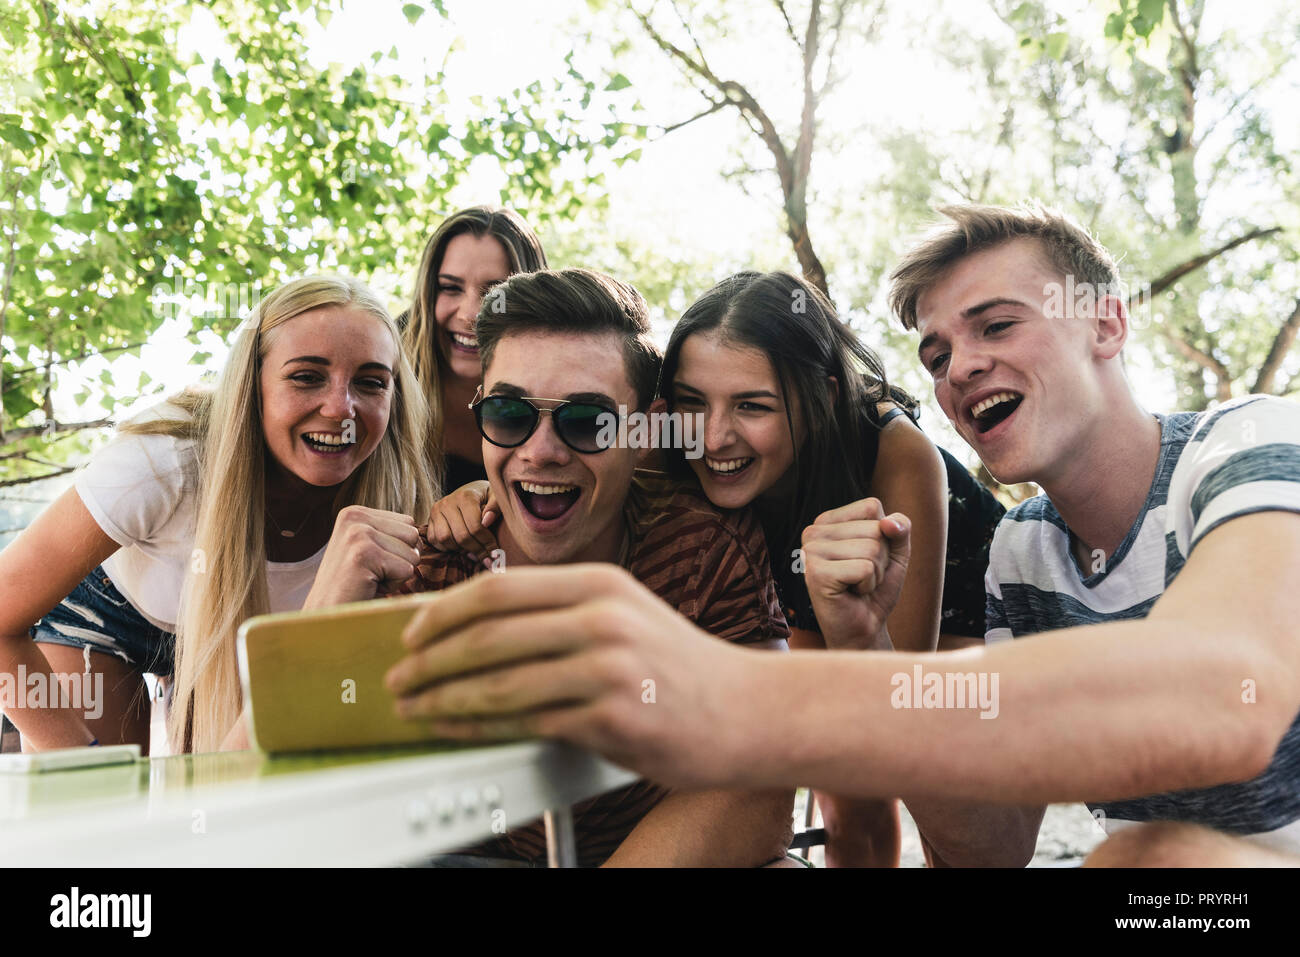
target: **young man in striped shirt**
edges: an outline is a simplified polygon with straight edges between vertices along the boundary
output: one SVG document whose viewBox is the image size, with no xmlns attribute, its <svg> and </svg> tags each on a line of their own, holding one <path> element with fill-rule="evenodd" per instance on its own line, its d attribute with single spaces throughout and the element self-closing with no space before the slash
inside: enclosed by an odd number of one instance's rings
<svg viewBox="0 0 1300 957">
<path fill-rule="evenodd" d="M 470 583 L 419 615 L 409 632 L 437 652 L 401 663 L 390 678 L 400 695 L 440 681 L 444 694 L 411 707 L 448 733 L 480 738 L 542 732 L 595 748 L 664 781 L 701 786 L 758 787 L 798 784 L 864 797 L 901 793 L 939 860 L 953 864 L 1025 863 L 1032 854 L 1045 803 L 1088 800 L 1113 821 L 1171 819 L 1252 836 L 1226 852 L 1214 833 L 1163 825 L 1161 841 L 1206 862 L 1277 860 L 1294 849 L 1300 810 L 1300 641 L 1300 406 L 1277 398 L 1249 398 L 1201 415 L 1153 416 L 1133 396 L 1120 357 L 1130 326 L 1110 258 L 1085 232 L 1053 214 L 978 207 L 945 210 L 951 221 L 906 257 L 894 275 L 893 304 L 906 325 L 921 332 L 920 354 L 945 413 L 999 481 L 1039 483 L 1046 495 L 1009 516 L 994 543 L 988 582 L 991 639 L 1038 633 L 1031 638 L 927 656 L 868 652 L 767 657 L 696 640 L 626 576 L 585 568 L 528 570 L 493 587 L 491 609 L 481 608 L 485 583 Z M 886 544 L 887 519 L 864 523 L 856 547 L 872 574 L 825 599 L 889 607 L 890 595 L 871 593 L 881 568 L 905 561 L 905 551 Z M 511 625 L 544 609 L 556 621 L 556 663 L 550 675 L 526 675 L 511 662 L 527 653 Z M 634 681 L 657 674 L 689 708 L 637 711 Z M 944 699 L 953 674 L 982 678 L 979 708 Z M 473 708 L 457 705 L 510 674 L 513 693 Z M 470 633 L 493 646 L 492 669 L 474 674 L 485 663 L 466 641 Z M 726 714 L 724 730 L 704 718 Z M 597 608 L 585 589 L 605 595 Z"/>
</svg>

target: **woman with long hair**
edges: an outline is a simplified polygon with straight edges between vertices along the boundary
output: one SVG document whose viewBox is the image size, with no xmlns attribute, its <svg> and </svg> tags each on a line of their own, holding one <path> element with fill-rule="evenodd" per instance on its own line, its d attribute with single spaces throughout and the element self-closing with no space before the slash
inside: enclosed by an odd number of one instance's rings
<svg viewBox="0 0 1300 957">
<path fill-rule="evenodd" d="M 75 483 L 0 554 L 0 673 L 62 675 L 65 683 L 102 675 L 103 698 L 93 710 L 59 707 L 56 701 L 11 711 L 27 750 L 148 740 L 148 710 L 142 675 L 173 676 L 167 733 L 173 750 L 215 751 L 236 726 L 242 706 L 233 642 L 239 625 L 251 615 L 302 607 L 339 514 L 379 512 L 409 542 L 412 571 L 418 538 L 412 515 L 425 515 L 436 495 L 427 464 L 427 407 L 402 350 L 396 324 L 376 294 L 358 281 L 340 276 L 312 276 L 287 283 L 264 297 L 241 327 L 215 389 L 192 388 L 135 418 L 78 475 Z"/>
<path fill-rule="evenodd" d="M 984 640 L 984 577 L 992 534 L 1004 510 L 953 456 L 935 446 L 916 426 L 916 401 L 889 384 L 882 362 L 838 318 L 830 301 L 808 282 L 787 273 L 742 272 L 719 283 L 688 308 L 672 331 L 661 372 L 660 396 L 673 412 L 704 417 L 703 456 L 688 460 L 679 448 L 668 452 L 670 471 L 695 477 L 712 503 L 721 508 L 753 507 L 764 525 L 774 577 L 792 630 L 791 648 L 856 648 L 858 635 L 833 633 L 818 622 L 817 599 L 804 584 L 801 546 L 819 516 L 863 499 L 879 499 L 878 517 L 901 511 L 911 521 L 911 556 L 900 600 L 888 620 L 888 632 L 895 649 L 917 651 L 951 648 Z M 849 801 L 819 794 L 828 834 L 827 863 L 897 865 L 900 842 L 897 801 Z"/>
<path fill-rule="evenodd" d="M 481 380 L 479 353 L 474 337 L 474 325 L 478 312 L 492 288 L 514 274 L 548 268 L 541 242 L 521 216 L 509 209 L 475 205 L 456 212 L 439 225 L 426 244 L 417 274 L 413 300 L 399 321 L 404 322 L 403 343 L 431 409 L 430 452 L 445 489 L 453 490 L 469 482 L 487 478 L 482 466 L 481 439 L 470 406 Z"/>
</svg>

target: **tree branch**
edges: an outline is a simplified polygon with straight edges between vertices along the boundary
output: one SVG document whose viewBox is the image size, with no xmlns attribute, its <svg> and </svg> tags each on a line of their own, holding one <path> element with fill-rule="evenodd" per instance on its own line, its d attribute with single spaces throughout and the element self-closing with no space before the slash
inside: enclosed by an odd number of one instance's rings
<svg viewBox="0 0 1300 957">
<path fill-rule="evenodd" d="M 1220 401 L 1231 399 L 1231 388 L 1232 376 L 1226 365 L 1213 355 L 1197 348 L 1184 340 L 1166 326 L 1158 326 L 1160 334 L 1169 342 L 1186 358 L 1213 373 L 1216 378 L 1216 393 Z"/>
<path fill-rule="evenodd" d="M 1195 78 L 1199 77 L 1200 70 L 1197 63 L 1195 43 L 1186 30 L 1179 15 L 1176 0 L 1169 0 L 1167 5 L 1173 22 L 1181 40 L 1194 84 Z"/>
<path fill-rule="evenodd" d="M 649 36 L 662 51 L 685 66 L 688 70 L 708 82 L 732 105 L 757 124 L 755 131 L 774 155 L 784 195 L 789 196 L 793 189 L 794 173 L 790 158 L 771 119 L 744 86 L 734 81 L 721 80 L 705 63 L 695 61 L 690 55 L 662 36 L 645 15 L 632 6 L 632 12 Z"/>
<path fill-rule="evenodd" d="M 1273 393 L 1275 379 L 1300 330 L 1300 299 L 1297 299 L 1290 315 L 1283 323 L 1272 343 L 1268 354 L 1264 361 L 1250 390 L 1254 394 L 1264 394 Z"/>
<path fill-rule="evenodd" d="M 661 135 L 665 135 L 712 114 L 730 105 L 726 100 L 715 102 L 707 109 L 683 121 L 664 127 Z"/>
<path fill-rule="evenodd" d="M 75 471 L 77 467 L 73 466 L 59 468 L 58 470 L 43 475 L 31 476 L 15 479 L 0 481 L 0 488 L 12 487 L 41 481 Z"/>
<path fill-rule="evenodd" d="M 709 69 L 705 55 L 702 48 L 692 30 L 689 22 L 678 6 L 676 0 L 670 0 L 671 5 L 678 18 L 691 41 L 699 57 L 699 62 L 707 69 Z"/>
<path fill-rule="evenodd" d="M 774 0 L 776 6 L 780 12 L 785 23 L 787 34 L 789 37 L 802 52 L 802 46 L 797 36 L 790 18 L 784 4 L 783 0 Z"/>
<path fill-rule="evenodd" d="M 787 197 L 787 207 L 792 214 L 797 213 L 799 219 L 806 219 L 806 190 L 811 164 L 816 125 L 817 94 L 813 82 L 814 65 L 818 54 L 820 39 L 820 0 L 813 0 L 810 9 L 804 44 L 803 65 L 803 98 L 800 121 L 800 130 L 795 149 L 795 179 L 793 193 Z"/>
<path fill-rule="evenodd" d="M 115 423 L 110 419 L 102 419 L 92 421 L 65 423 L 56 422 L 11 430 L 6 434 L 5 441 L 11 443 L 21 439 L 59 433 L 80 431 L 85 429 L 114 427 Z"/>
<path fill-rule="evenodd" d="M 1145 290 L 1138 290 L 1130 295 L 1128 304 L 1131 308 L 1143 294 L 1154 296 L 1166 290 L 1184 276 L 1196 270 L 1229 251 L 1247 242 L 1280 232 L 1281 227 L 1262 228 L 1258 227 L 1214 249 L 1186 261 L 1172 268 L 1150 282 Z"/>
<path fill-rule="evenodd" d="M 68 363 L 138 348 L 148 345 L 148 340 L 100 350 L 87 350 L 72 356 L 61 358 L 52 362 L 13 369 L 8 372 L 14 377 L 32 372 L 43 372 L 53 366 L 63 365 Z"/>
</svg>

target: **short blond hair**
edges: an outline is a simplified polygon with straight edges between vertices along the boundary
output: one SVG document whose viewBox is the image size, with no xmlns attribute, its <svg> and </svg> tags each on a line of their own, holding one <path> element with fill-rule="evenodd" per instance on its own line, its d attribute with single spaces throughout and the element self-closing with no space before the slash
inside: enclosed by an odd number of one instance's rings
<svg viewBox="0 0 1300 957">
<path fill-rule="evenodd" d="M 1013 207 L 968 204 L 944 206 L 936 210 L 949 221 L 937 221 L 928 233 L 906 253 L 890 275 L 889 306 L 908 330 L 917 327 L 917 304 L 922 294 L 942 279 L 957 262 L 966 256 L 1020 238 L 1036 239 L 1049 266 L 1097 289 L 1118 289 L 1119 275 L 1113 258 L 1087 230 L 1060 211 L 1034 203 Z"/>
</svg>

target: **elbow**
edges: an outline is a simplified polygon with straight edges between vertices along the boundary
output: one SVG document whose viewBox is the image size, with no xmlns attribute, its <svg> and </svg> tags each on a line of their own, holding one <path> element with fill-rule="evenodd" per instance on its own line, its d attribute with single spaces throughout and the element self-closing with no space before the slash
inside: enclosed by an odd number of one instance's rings
<svg viewBox="0 0 1300 957">
<path fill-rule="evenodd" d="M 1239 783 L 1252 780 L 1264 774 L 1271 764 L 1286 735 L 1297 717 L 1294 713 L 1284 715 L 1280 713 L 1252 722 L 1243 730 L 1241 744 L 1229 768 L 1231 776 L 1226 783 Z"/>
</svg>

